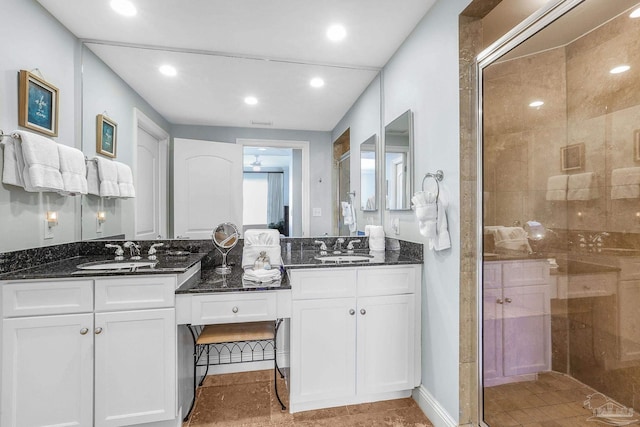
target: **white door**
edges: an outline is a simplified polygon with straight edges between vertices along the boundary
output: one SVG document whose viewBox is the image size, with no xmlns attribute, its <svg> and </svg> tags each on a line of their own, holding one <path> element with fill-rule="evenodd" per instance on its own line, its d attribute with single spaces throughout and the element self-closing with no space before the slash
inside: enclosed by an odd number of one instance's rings
<svg viewBox="0 0 640 427">
<path fill-rule="evenodd" d="M 354 298 L 334 299 L 302 300 L 293 302 L 292 307 L 291 336 L 291 398 L 292 410 L 297 411 L 295 405 L 300 403 L 328 399 L 338 400 L 347 397 L 356 396 L 356 318 L 355 314 L 356 302 Z"/>
<path fill-rule="evenodd" d="M 135 110 L 136 132 L 136 181 L 135 216 L 135 239 L 155 239 L 160 237 L 167 238 L 167 180 L 168 170 L 167 161 L 168 141 L 169 135 L 161 128 L 139 110 Z"/>
<path fill-rule="evenodd" d="M 242 162 L 243 146 L 236 144 L 184 139 L 174 139 L 174 234 L 176 238 L 209 239 L 216 225 L 226 222 L 232 222 L 242 231 L 242 194 L 243 171 Z"/>
<path fill-rule="evenodd" d="M 414 342 L 415 332 L 415 297 L 411 294 L 370 297 L 358 297 L 357 318 L 357 394 L 368 394 L 389 392 L 412 389 L 414 385 L 414 345 L 420 345 Z"/>
<path fill-rule="evenodd" d="M 174 419 L 176 410 L 176 335 L 175 308 L 99 313 L 95 314 L 95 426 L 125 426 L 157 421 Z"/>
<path fill-rule="evenodd" d="M 2 416 L 0 423 L 3 427 L 46 426 L 93 426 L 93 313 L 81 314 L 17 318 L 3 320 L 2 361 Z"/>
</svg>

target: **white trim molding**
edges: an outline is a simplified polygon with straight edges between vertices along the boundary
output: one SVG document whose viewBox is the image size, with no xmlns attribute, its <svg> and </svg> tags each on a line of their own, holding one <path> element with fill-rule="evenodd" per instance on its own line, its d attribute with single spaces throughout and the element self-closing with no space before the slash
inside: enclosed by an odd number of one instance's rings
<svg viewBox="0 0 640 427">
<path fill-rule="evenodd" d="M 457 427 L 458 423 L 454 419 L 440 404 L 429 392 L 422 384 L 418 388 L 414 389 L 413 396 L 418 405 L 435 427 Z"/>
</svg>

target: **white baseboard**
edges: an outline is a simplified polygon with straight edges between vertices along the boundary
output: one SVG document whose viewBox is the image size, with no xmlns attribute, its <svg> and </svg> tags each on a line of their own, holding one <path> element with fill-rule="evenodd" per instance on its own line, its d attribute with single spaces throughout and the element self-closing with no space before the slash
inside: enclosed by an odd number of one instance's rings
<svg viewBox="0 0 640 427">
<path fill-rule="evenodd" d="M 457 427 L 458 423 L 453 418 L 427 390 L 423 385 L 421 385 L 413 391 L 413 397 L 417 404 L 429 419 L 433 423 L 435 427 Z"/>
</svg>

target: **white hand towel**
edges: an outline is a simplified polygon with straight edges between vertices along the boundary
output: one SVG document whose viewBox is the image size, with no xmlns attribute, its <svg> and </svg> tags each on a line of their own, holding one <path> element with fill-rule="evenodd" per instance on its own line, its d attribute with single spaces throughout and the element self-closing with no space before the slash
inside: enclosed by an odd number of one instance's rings
<svg viewBox="0 0 640 427">
<path fill-rule="evenodd" d="M 131 198 L 135 197 L 135 189 L 133 183 L 133 178 L 131 168 L 127 165 L 123 163 L 115 161 L 114 163 L 117 169 L 117 178 L 120 196 L 120 197 L 125 198 Z"/>
<path fill-rule="evenodd" d="M 12 137 L 11 139 L 6 139 L 4 145 L 4 155 L 3 157 L 4 161 L 2 182 L 6 184 L 22 187 L 24 187 L 24 182 L 22 178 L 22 171 L 24 169 L 20 167 L 17 158 L 16 145 L 19 145 L 19 141 L 15 141 Z"/>
<path fill-rule="evenodd" d="M 353 219 L 351 210 L 351 206 L 349 202 L 344 202 L 344 200 L 341 204 L 343 218 L 343 222 L 345 225 L 349 225 L 352 223 Z"/>
<path fill-rule="evenodd" d="M 104 159 L 99 157 L 96 157 L 98 168 L 98 174 L 100 182 L 100 197 L 119 197 L 120 193 L 117 178 L 118 180 L 117 168 L 113 161 Z"/>
<path fill-rule="evenodd" d="M 447 249 L 451 247 L 451 243 L 448 228 L 448 222 L 446 212 L 448 205 L 448 200 L 443 190 L 440 189 L 437 200 L 437 212 L 436 231 L 436 235 L 429 238 L 428 244 L 429 248 L 438 251 Z"/>
<path fill-rule="evenodd" d="M 22 174 L 26 191 L 35 192 L 51 191 L 56 192 L 64 190 L 64 186 L 62 176 L 60 172 L 60 165 L 57 145 L 53 140 L 34 133 L 23 131 L 15 131 L 20 136 L 22 155 L 24 162 L 24 168 Z"/>
<path fill-rule="evenodd" d="M 97 164 L 97 159 L 91 159 L 86 162 L 87 180 L 87 193 L 93 195 L 100 196 L 100 182 Z"/>
<path fill-rule="evenodd" d="M 422 235 L 426 237 L 432 238 L 436 236 L 437 232 L 438 207 L 436 201 L 436 194 L 434 193 L 422 191 L 418 192 L 412 197 L 415 213 L 419 223 L 419 230 Z"/>
<path fill-rule="evenodd" d="M 567 199 L 567 191 L 568 175 L 559 175 L 555 176 L 548 177 L 547 185 L 546 200 L 551 201 L 558 201 Z"/>
<path fill-rule="evenodd" d="M 270 263 L 273 269 L 279 270 L 279 266 L 282 265 L 280 239 L 279 231 L 275 229 L 250 229 L 245 231 L 244 236 L 244 244 L 242 258 L 242 267 L 252 267 L 262 251 L 266 252 L 266 254 L 270 259 Z"/>
<path fill-rule="evenodd" d="M 612 184 L 611 195 L 611 199 L 621 199 L 640 198 L 640 167 L 632 167 L 630 168 L 624 168 L 614 169 L 612 172 L 611 186 Z"/>
<path fill-rule="evenodd" d="M 86 165 L 84 155 L 80 150 L 60 144 L 58 144 L 58 152 L 60 160 L 60 171 L 63 179 L 64 189 L 60 194 L 73 196 L 81 194 L 87 194 L 88 190 L 86 175 Z"/>
<path fill-rule="evenodd" d="M 528 236 L 526 231 L 521 227 L 500 227 L 494 231 L 494 239 L 496 250 L 514 251 L 530 253 L 532 252 L 531 248 L 528 242 Z"/>
<path fill-rule="evenodd" d="M 592 172 L 570 175 L 568 181 L 567 200 L 588 200 L 597 199 L 599 196 L 595 174 Z"/>
<path fill-rule="evenodd" d="M 279 268 L 273 268 L 269 270 L 261 269 L 255 270 L 251 268 L 244 269 L 243 279 L 247 279 L 251 281 L 258 282 L 270 282 L 281 278 L 281 274 Z"/>
</svg>

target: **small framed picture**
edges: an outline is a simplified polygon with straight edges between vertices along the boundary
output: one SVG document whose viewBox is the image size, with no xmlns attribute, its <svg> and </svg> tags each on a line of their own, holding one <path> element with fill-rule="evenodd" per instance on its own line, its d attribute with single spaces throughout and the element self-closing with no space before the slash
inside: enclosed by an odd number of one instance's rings
<svg viewBox="0 0 640 427">
<path fill-rule="evenodd" d="M 116 157 L 117 135 L 117 123 L 103 114 L 99 114 L 97 117 L 97 135 L 96 152 L 103 155 L 114 158 Z"/>
<path fill-rule="evenodd" d="M 634 157 L 635 161 L 640 161 L 640 129 L 636 129 L 634 132 L 633 139 L 634 137 L 635 156 Z"/>
<path fill-rule="evenodd" d="M 577 144 L 569 145 L 565 147 L 561 147 L 561 171 L 581 170 L 584 166 L 584 157 L 585 151 L 583 143 Z"/>
<path fill-rule="evenodd" d="M 59 89 L 47 82 L 42 78 L 26 70 L 19 71 L 19 126 L 50 136 L 58 136 L 58 129 Z"/>
</svg>

